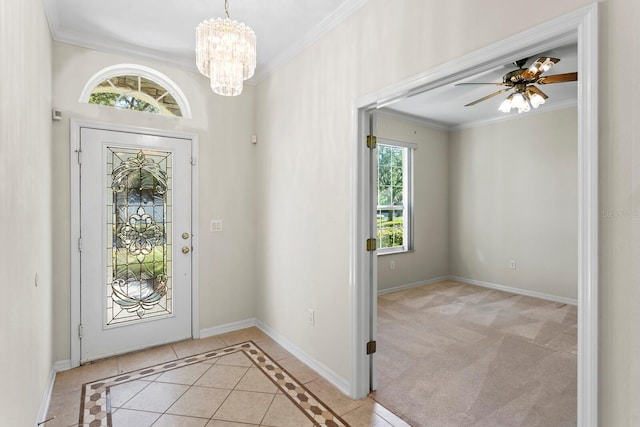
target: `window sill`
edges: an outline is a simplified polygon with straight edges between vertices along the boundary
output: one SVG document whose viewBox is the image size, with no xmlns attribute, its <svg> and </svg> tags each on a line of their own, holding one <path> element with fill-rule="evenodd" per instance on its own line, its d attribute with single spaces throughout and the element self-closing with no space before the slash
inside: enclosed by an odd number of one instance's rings
<svg viewBox="0 0 640 427">
<path fill-rule="evenodd" d="M 415 249 L 399 249 L 397 250 L 381 252 L 377 252 L 377 256 L 394 255 L 409 253 L 411 253 L 415 252 Z"/>
</svg>

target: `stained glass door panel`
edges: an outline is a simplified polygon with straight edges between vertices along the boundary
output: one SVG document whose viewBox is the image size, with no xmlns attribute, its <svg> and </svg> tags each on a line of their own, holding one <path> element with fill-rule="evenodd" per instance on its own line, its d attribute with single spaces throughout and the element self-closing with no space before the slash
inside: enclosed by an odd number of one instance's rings
<svg viewBox="0 0 640 427">
<path fill-rule="evenodd" d="M 191 253 L 178 250 L 183 247 L 190 249 L 191 219 L 191 140 L 113 131 L 82 128 L 81 133 L 81 225 L 82 243 L 81 266 L 81 319 L 82 323 L 81 362 L 191 337 Z"/>
<path fill-rule="evenodd" d="M 109 235 L 107 239 L 106 326 L 139 321 L 172 314 L 172 282 L 170 273 L 172 241 L 171 236 L 167 231 L 171 230 L 171 185 L 172 152 L 112 147 L 107 147 L 107 195 L 111 190 L 112 196 L 111 204 L 107 204 L 107 226 Z"/>
</svg>

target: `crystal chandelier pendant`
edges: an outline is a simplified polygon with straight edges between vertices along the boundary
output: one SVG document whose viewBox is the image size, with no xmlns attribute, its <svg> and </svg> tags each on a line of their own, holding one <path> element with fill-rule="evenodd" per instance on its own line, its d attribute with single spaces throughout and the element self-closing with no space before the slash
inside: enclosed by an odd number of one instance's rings
<svg viewBox="0 0 640 427">
<path fill-rule="evenodd" d="M 243 82 L 254 75 L 256 63 L 256 36 L 253 30 L 244 24 L 228 18 L 228 2 L 224 2 L 227 14 L 226 18 L 221 18 L 206 20 L 199 24 L 196 30 L 196 63 L 200 73 L 210 78 L 212 90 L 216 93 L 225 96 L 237 96 L 242 92 Z"/>
</svg>

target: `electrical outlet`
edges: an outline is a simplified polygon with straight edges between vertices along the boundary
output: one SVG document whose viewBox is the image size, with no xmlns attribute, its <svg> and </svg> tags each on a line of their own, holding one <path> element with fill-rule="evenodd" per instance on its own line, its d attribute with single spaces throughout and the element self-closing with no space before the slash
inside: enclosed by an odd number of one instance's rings
<svg viewBox="0 0 640 427">
<path fill-rule="evenodd" d="M 394 260 L 390 261 L 390 268 L 391 270 L 395 270 L 396 266 L 396 264 Z"/>
<path fill-rule="evenodd" d="M 307 314 L 307 319 L 309 324 L 314 325 L 315 318 L 314 311 L 312 308 L 309 308 Z"/>
<path fill-rule="evenodd" d="M 510 260 L 509 263 L 509 269 L 514 270 L 516 270 L 516 261 L 514 260 Z"/>
</svg>

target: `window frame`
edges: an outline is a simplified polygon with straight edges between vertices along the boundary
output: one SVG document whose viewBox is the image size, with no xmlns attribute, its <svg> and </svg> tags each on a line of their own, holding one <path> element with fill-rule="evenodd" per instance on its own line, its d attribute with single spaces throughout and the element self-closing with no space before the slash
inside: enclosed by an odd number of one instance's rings
<svg viewBox="0 0 640 427">
<path fill-rule="evenodd" d="M 414 170 L 415 152 L 418 148 L 417 144 L 378 137 L 376 145 L 376 168 L 375 189 L 376 195 L 375 200 L 378 201 L 379 178 L 378 173 L 379 146 L 388 146 L 403 149 L 403 237 L 403 245 L 383 248 L 378 246 L 377 251 L 377 255 L 384 255 L 410 252 L 414 252 Z M 379 210 L 392 210 L 396 205 L 379 205 L 376 203 L 375 217 L 376 229 L 376 238 L 378 229 L 377 224 L 377 216 Z"/>
<path fill-rule="evenodd" d="M 108 79 L 124 75 L 136 76 L 147 79 L 164 88 L 176 101 L 181 111 L 182 116 L 166 115 L 162 114 L 161 117 L 172 118 L 179 118 L 191 119 L 192 115 L 191 108 L 186 96 L 179 86 L 168 77 L 162 73 L 152 68 L 137 64 L 116 64 L 102 69 L 93 75 L 87 82 L 79 98 L 79 102 L 88 104 L 91 95 L 93 91 L 99 84 Z"/>
</svg>

